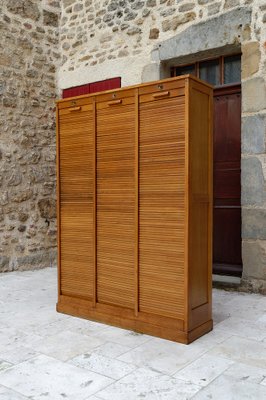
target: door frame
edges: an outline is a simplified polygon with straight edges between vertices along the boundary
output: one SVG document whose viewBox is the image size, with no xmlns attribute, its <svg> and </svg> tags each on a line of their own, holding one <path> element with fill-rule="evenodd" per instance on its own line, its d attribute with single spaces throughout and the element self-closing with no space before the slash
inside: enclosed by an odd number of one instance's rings
<svg viewBox="0 0 266 400">
<path fill-rule="evenodd" d="M 242 277 L 243 267 L 243 262 L 240 264 L 221 264 L 213 262 L 213 274 L 221 275 L 225 275 L 237 277 Z M 237 83 L 233 84 L 227 84 L 216 86 L 214 88 L 214 97 L 234 94 L 238 94 L 242 95 L 242 90 L 241 83 Z M 239 208 L 242 212 L 241 199 L 241 191 L 240 193 L 240 202 L 239 206 L 231 206 Z M 241 158 L 240 160 L 240 182 L 241 180 Z M 215 208 L 215 202 L 213 202 L 213 212 Z M 242 234 L 240 233 L 241 237 L 240 238 L 242 243 Z M 242 214 L 241 216 L 241 227 L 242 225 Z M 242 257 L 242 250 L 241 255 Z M 240 116 L 241 119 L 241 113 Z M 240 144 L 241 146 L 241 141 Z"/>
</svg>

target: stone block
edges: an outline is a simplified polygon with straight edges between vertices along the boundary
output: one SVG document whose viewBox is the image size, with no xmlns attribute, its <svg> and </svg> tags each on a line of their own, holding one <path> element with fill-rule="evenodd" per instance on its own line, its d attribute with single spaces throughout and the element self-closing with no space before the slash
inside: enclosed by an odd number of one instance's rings
<svg viewBox="0 0 266 400">
<path fill-rule="evenodd" d="M 188 3 L 185 3 L 181 5 L 178 9 L 179 12 L 184 12 L 192 10 L 195 6 L 196 5 L 192 2 Z"/>
<path fill-rule="evenodd" d="M 9 258 L 5 256 L 0 256 L 0 273 L 2 272 L 6 272 L 10 270 L 9 267 Z"/>
<path fill-rule="evenodd" d="M 250 116 L 243 118 L 242 123 L 242 154 L 257 154 L 264 153 L 265 151 L 266 124 L 266 120 L 265 116 L 261 115 L 253 115 L 255 116 Z"/>
<path fill-rule="evenodd" d="M 244 268 L 243 271 L 243 278 L 266 279 L 266 241 L 243 241 L 242 248 L 242 256 Z"/>
<path fill-rule="evenodd" d="M 208 6 L 208 16 L 210 16 L 216 14 L 220 11 L 221 5 L 222 3 L 221 2 L 217 2 L 217 3 L 212 4 Z"/>
<path fill-rule="evenodd" d="M 63 6 L 66 7 L 67 7 L 75 3 L 76 0 L 62 0 Z"/>
<path fill-rule="evenodd" d="M 187 28 L 187 29 L 173 37 L 161 43 L 160 52 L 160 57 L 161 61 L 165 61 L 176 58 L 207 51 L 213 49 L 231 46 L 236 51 L 240 49 L 240 44 L 244 39 L 245 31 L 245 27 L 251 25 L 251 9 L 248 7 L 242 7 L 226 12 L 219 16 L 208 19 Z"/>
<path fill-rule="evenodd" d="M 242 112 L 253 112 L 260 111 L 266 108 L 266 87 L 264 79 L 261 77 L 256 77 L 258 78 L 253 78 L 246 81 L 242 83 Z"/>
<path fill-rule="evenodd" d="M 255 157 L 249 157 L 243 159 L 241 164 L 242 174 L 241 187 L 242 185 L 242 192 L 241 200 L 243 205 L 262 205 L 266 197 L 264 175 L 263 177 L 262 165 L 259 159 Z"/>
<path fill-rule="evenodd" d="M 153 28 L 150 30 L 149 39 L 158 39 L 160 32 L 158 28 Z"/>
<path fill-rule="evenodd" d="M 29 18 L 35 21 L 39 20 L 40 16 L 40 12 L 38 7 L 37 2 L 29 0 L 8 0 L 7 5 L 7 10 L 12 13 L 20 15 L 20 16 L 25 18 Z"/>
<path fill-rule="evenodd" d="M 55 250 L 51 250 L 49 251 L 45 251 L 38 253 L 30 255 L 23 256 L 17 258 L 16 263 L 14 269 L 19 270 L 25 270 L 40 269 L 50 267 L 52 267 L 56 265 L 57 255 L 57 251 Z"/>
<path fill-rule="evenodd" d="M 247 209 L 243 208 L 242 211 L 242 238 L 245 239 L 251 239 L 255 240 L 257 239 L 266 240 L 266 209 Z"/>
<path fill-rule="evenodd" d="M 245 79 L 250 77 L 254 74 L 259 70 L 260 56 L 261 56 L 260 51 L 259 42 L 248 42 L 250 43 L 243 44 L 242 47 L 242 79 Z"/>
<path fill-rule="evenodd" d="M 43 22 L 45 26 L 48 26 L 57 27 L 59 23 L 59 21 L 58 23 L 59 17 L 57 13 L 49 12 L 51 11 L 44 10 L 43 13 Z"/>
<path fill-rule="evenodd" d="M 238 6 L 240 2 L 239 0 L 225 0 L 224 8 L 227 9 Z"/>
<path fill-rule="evenodd" d="M 42 218 L 49 219 L 56 218 L 56 200 L 54 199 L 45 198 L 38 201 L 38 207 Z"/>
</svg>

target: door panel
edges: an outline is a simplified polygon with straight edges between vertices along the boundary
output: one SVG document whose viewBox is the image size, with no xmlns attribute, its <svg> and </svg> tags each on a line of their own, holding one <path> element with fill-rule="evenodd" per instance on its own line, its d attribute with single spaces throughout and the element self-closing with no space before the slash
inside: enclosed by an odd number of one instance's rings
<svg viewBox="0 0 266 400">
<path fill-rule="evenodd" d="M 184 96 L 148 101 L 153 98 L 150 94 L 145 103 L 140 104 L 140 117 L 139 160 L 140 166 L 139 189 L 139 311 L 171 317 L 184 316 L 184 258 L 185 240 L 184 236 L 185 216 L 185 203 L 184 199 L 185 187 L 185 123 L 184 119 L 185 109 Z M 173 118 L 168 117 L 173 114 Z"/>
<path fill-rule="evenodd" d="M 70 108 L 66 108 L 59 111 L 59 138 L 58 142 L 59 148 L 60 184 L 60 252 L 61 265 L 60 267 L 61 279 L 61 294 L 80 298 L 91 299 L 93 291 L 93 286 L 91 277 L 93 273 L 93 237 L 94 233 L 93 226 L 93 184 L 94 180 L 93 171 L 93 109 L 91 104 Z"/>
<path fill-rule="evenodd" d="M 98 102 L 97 107 L 97 302 L 134 309 L 134 259 L 135 251 L 134 247 L 135 231 L 135 106 L 135 97 L 130 97 L 118 101 Z"/>
<path fill-rule="evenodd" d="M 241 246 L 241 88 L 239 84 L 238 86 L 222 87 L 214 91 L 214 224 L 213 253 L 214 273 L 234 275 L 240 276 L 242 271 Z"/>
</svg>

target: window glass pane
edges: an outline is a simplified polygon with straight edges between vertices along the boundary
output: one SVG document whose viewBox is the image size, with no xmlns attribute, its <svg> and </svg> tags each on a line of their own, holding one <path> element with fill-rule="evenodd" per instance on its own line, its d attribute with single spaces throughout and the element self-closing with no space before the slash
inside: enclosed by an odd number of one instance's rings
<svg viewBox="0 0 266 400">
<path fill-rule="evenodd" d="M 205 61 L 200 63 L 199 66 L 200 79 L 204 80 L 209 83 L 213 85 L 219 85 L 220 83 L 220 77 L 219 58 L 215 60 Z"/>
<path fill-rule="evenodd" d="M 187 74 L 195 75 L 195 64 L 192 64 L 190 65 L 178 67 L 176 69 L 176 76 L 186 75 Z"/>
<path fill-rule="evenodd" d="M 240 54 L 235 56 L 225 57 L 224 60 L 224 83 L 227 84 L 232 83 L 241 82 L 241 58 Z"/>
</svg>

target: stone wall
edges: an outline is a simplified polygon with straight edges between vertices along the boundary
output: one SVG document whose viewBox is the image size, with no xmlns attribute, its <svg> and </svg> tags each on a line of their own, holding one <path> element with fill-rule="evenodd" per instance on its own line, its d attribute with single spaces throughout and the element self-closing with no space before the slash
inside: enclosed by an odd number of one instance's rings
<svg viewBox="0 0 266 400">
<path fill-rule="evenodd" d="M 119 76 L 124 86 L 169 76 L 171 65 L 187 63 L 207 57 L 224 54 L 231 54 L 237 51 L 242 52 L 242 214 L 243 262 L 244 266 L 242 284 L 245 289 L 266 292 L 266 152 L 265 147 L 266 95 L 265 81 L 266 77 L 266 0 L 62 0 L 62 14 L 60 32 L 60 43 L 62 60 L 58 75 L 59 89 Z"/>
<path fill-rule="evenodd" d="M 0 4 L 0 226 L 0 271 L 44 267 L 55 263 L 56 253 L 55 137 L 54 102 L 61 89 L 87 83 L 120 76 L 124 86 L 169 76 L 171 65 L 185 63 L 219 54 L 229 54 L 236 51 L 242 51 L 242 217 L 243 259 L 244 267 L 242 283 L 244 288 L 256 291 L 266 291 L 266 154 L 265 143 L 266 103 L 266 9 L 265 0 L 35 0 L 3 0 Z"/>
<path fill-rule="evenodd" d="M 252 21 L 250 26 L 245 26 L 246 41 L 253 40 L 260 42 L 262 47 L 263 28 L 265 30 L 266 13 L 264 0 L 116 0 L 62 0 L 62 12 L 60 36 L 61 44 L 62 63 L 59 73 L 59 87 L 63 88 L 109 78 L 111 76 L 121 76 L 123 86 L 138 83 L 146 79 L 143 75 L 144 66 L 151 63 L 153 50 L 159 47 L 161 43 L 185 31 L 188 27 L 222 15 L 229 11 L 249 7 L 252 11 Z M 206 40 L 210 39 L 215 32 L 206 32 Z M 219 25 L 214 27 L 214 30 L 218 29 Z"/>
<path fill-rule="evenodd" d="M 58 50 L 58 24 L 60 12 L 60 1 L 46 0 L 41 1 L 31 0 L 1 0 L 0 5 L 0 189 L 0 272 L 21 269 L 38 268 L 54 264 L 56 257 L 56 210 L 55 189 L 56 185 L 55 168 L 55 126 L 54 113 L 56 93 L 55 75 L 60 58 Z"/>
</svg>

